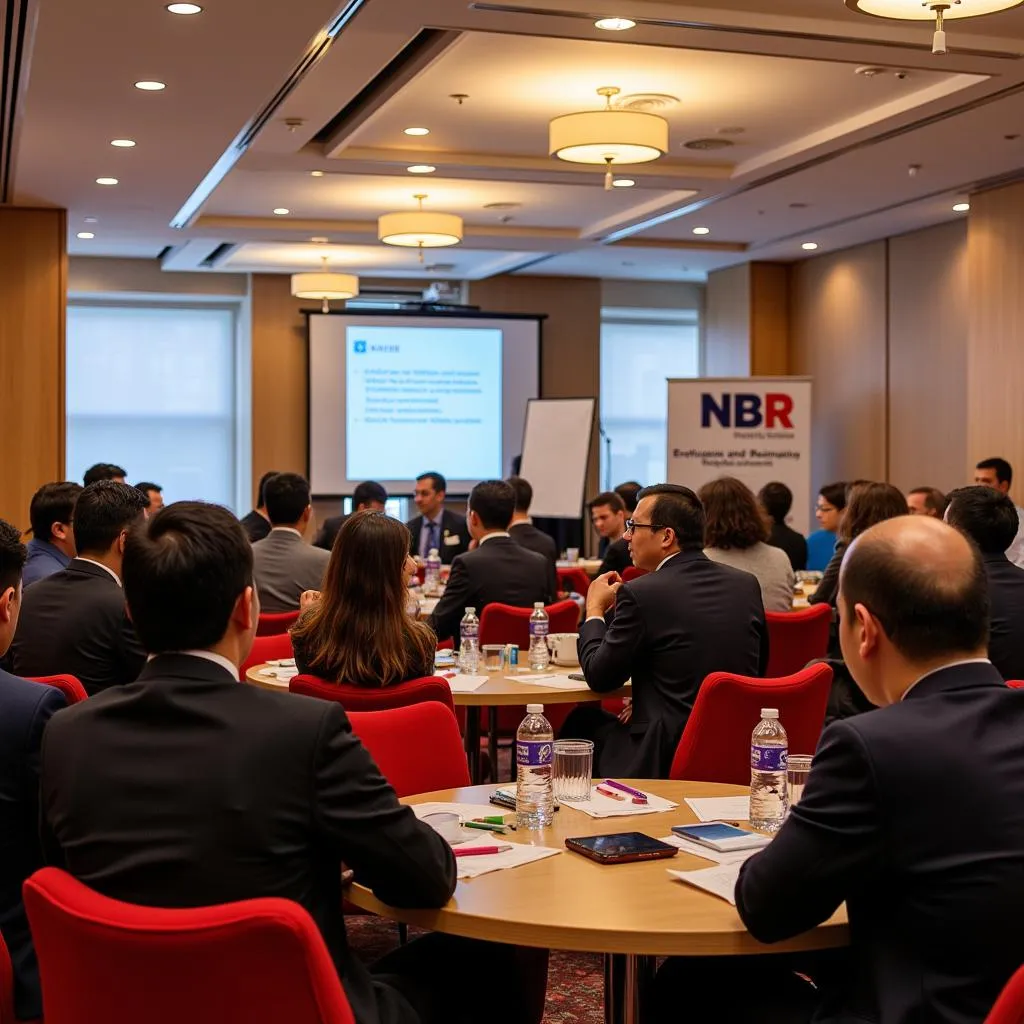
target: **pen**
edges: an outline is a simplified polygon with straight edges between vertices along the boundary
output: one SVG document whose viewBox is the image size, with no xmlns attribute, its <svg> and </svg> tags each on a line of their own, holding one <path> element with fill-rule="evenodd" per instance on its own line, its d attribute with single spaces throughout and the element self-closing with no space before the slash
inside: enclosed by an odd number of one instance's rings
<svg viewBox="0 0 1024 1024">
<path fill-rule="evenodd" d="M 508 830 L 506 826 L 502 825 L 497 825 L 480 821 L 463 821 L 463 827 L 471 829 L 476 829 L 501 834 L 506 834 Z"/>
<path fill-rule="evenodd" d="M 505 825 L 504 816 L 492 815 L 481 817 L 472 819 L 473 821 L 483 823 L 498 825 Z"/>
<path fill-rule="evenodd" d="M 599 785 L 597 788 L 597 792 L 607 797 L 620 801 L 624 801 L 625 797 L 620 794 Z"/>
<path fill-rule="evenodd" d="M 604 785 L 628 794 L 634 798 L 633 802 L 645 804 L 648 802 L 647 794 L 632 788 L 624 784 L 611 780 L 605 780 Z"/>
<path fill-rule="evenodd" d="M 511 848 L 510 844 L 500 846 L 484 847 L 465 849 L 457 847 L 453 848 L 453 853 L 456 858 L 483 855 L 495 855 L 506 851 Z"/>
</svg>

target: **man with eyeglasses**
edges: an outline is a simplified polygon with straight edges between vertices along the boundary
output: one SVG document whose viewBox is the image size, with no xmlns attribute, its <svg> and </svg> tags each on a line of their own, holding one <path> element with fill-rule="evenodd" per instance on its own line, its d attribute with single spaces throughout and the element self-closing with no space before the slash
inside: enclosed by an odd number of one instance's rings
<svg viewBox="0 0 1024 1024">
<path fill-rule="evenodd" d="M 587 615 L 578 644 L 580 663 L 591 691 L 609 693 L 632 679 L 632 708 L 619 719 L 595 705 L 580 706 L 567 719 L 561 735 L 594 740 L 596 774 L 640 778 L 665 778 L 703 678 L 713 671 L 727 671 L 750 676 L 762 676 L 768 658 L 768 637 L 759 583 L 752 574 L 710 561 L 703 553 L 705 516 L 695 492 L 679 485 L 661 484 L 643 489 L 625 534 L 634 564 L 648 573 L 626 585 L 615 571 L 596 578 L 587 594 Z"/>
</svg>

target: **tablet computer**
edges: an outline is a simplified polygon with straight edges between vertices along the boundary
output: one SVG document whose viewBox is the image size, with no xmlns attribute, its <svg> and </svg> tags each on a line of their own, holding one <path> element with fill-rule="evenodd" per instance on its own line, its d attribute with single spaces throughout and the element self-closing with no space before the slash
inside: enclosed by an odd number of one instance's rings
<svg viewBox="0 0 1024 1024">
<path fill-rule="evenodd" d="M 588 837 L 570 838 L 565 840 L 566 847 L 571 850 L 601 863 L 621 863 L 652 859 L 660 859 L 674 857 L 678 852 L 677 848 L 641 833 L 630 832 Z"/>
</svg>

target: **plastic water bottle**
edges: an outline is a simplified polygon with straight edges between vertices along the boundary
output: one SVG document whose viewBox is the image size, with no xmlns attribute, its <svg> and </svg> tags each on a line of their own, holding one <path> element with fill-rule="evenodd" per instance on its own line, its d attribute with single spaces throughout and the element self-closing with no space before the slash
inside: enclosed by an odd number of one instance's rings
<svg viewBox="0 0 1024 1024">
<path fill-rule="evenodd" d="M 476 674 L 479 664 L 480 651 L 479 644 L 479 620 L 473 607 L 467 607 L 460 625 L 460 644 L 458 662 L 460 672 L 471 675 Z"/>
<path fill-rule="evenodd" d="M 528 656 L 528 666 L 531 671 L 545 671 L 549 666 L 550 659 L 547 638 L 549 631 L 549 620 L 543 602 L 536 602 L 529 623 L 529 630 L 530 642 Z"/>
<path fill-rule="evenodd" d="M 552 771 L 553 749 L 553 733 L 552 726 L 543 714 L 544 708 L 542 704 L 529 704 L 527 708 L 527 715 L 517 730 L 516 739 L 517 782 L 516 799 L 517 827 L 533 830 L 551 826 L 553 818 L 553 782 Z"/>
<path fill-rule="evenodd" d="M 751 744 L 751 775 L 749 820 L 752 827 L 761 831 L 775 832 L 782 826 L 787 810 L 787 779 L 788 737 L 779 719 L 778 709 L 766 708 L 761 710 L 761 720 L 752 733 Z"/>
<path fill-rule="evenodd" d="M 437 548 L 431 548 L 428 553 L 425 563 L 424 592 L 429 595 L 436 594 L 439 589 L 440 583 L 440 578 L 441 560 Z"/>
</svg>

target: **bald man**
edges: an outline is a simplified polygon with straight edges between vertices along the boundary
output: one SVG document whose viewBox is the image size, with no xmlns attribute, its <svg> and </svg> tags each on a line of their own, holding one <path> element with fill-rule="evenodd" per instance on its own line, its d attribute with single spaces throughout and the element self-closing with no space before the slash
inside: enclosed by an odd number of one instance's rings
<svg viewBox="0 0 1024 1024">
<path fill-rule="evenodd" d="M 988 602 L 985 572 L 977 551 L 964 536 L 943 522 L 927 517 L 901 517 L 880 523 L 857 538 L 847 551 L 840 574 L 840 647 L 854 679 L 878 709 L 831 725 L 822 735 L 804 795 L 770 845 L 743 865 L 735 890 L 738 914 L 755 937 L 768 944 L 795 936 L 827 920 L 846 901 L 852 946 L 841 969 L 819 974 L 817 1021 L 981 1022 L 1008 978 L 1024 960 L 1024 710 L 1024 692 L 1009 689 L 987 658 Z"/>
</svg>

